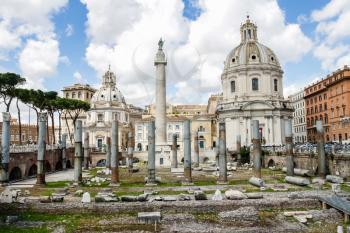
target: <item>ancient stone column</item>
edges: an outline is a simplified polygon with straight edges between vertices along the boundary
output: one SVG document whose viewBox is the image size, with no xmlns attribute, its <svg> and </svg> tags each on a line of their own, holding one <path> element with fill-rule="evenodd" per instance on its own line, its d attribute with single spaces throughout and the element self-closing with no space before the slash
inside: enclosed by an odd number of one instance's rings
<svg viewBox="0 0 350 233">
<path fill-rule="evenodd" d="M 215 149 L 215 157 L 216 167 L 219 167 L 219 142 L 218 140 L 218 144 Z"/>
<path fill-rule="evenodd" d="M 241 149 L 241 135 L 237 135 L 236 138 L 236 143 L 237 159 L 237 164 L 240 165 L 241 165 L 242 161 L 241 152 L 240 153 Z"/>
<path fill-rule="evenodd" d="M 127 155 L 128 169 L 129 173 L 133 173 L 133 154 L 134 150 L 133 141 L 133 136 L 132 132 L 128 132 L 128 137 L 127 146 L 128 144 Z"/>
<path fill-rule="evenodd" d="M 191 156 L 191 135 L 190 130 L 191 132 L 190 121 L 188 120 L 187 119 L 184 123 L 184 137 L 183 135 L 184 143 L 184 172 L 185 182 L 190 183 L 192 183 L 192 179 Z"/>
<path fill-rule="evenodd" d="M 112 121 L 112 133 L 111 131 L 112 138 L 111 157 L 111 167 L 112 173 L 111 182 L 111 186 L 116 185 L 119 183 L 119 150 L 118 131 L 118 122 L 119 121 L 116 120 Z"/>
<path fill-rule="evenodd" d="M 195 167 L 199 167 L 199 143 L 198 139 L 199 139 L 198 135 L 198 131 L 196 131 L 194 137 L 194 162 L 193 166 Z"/>
<path fill-rule="evenodd" d="M 293 151 L 293 146 L 292 127 L 292 120 L 290 119 L 286 119 L 285 122 L 285 132 L 286 150 L 286 162 L 287 172 L 287 176 L 293 176 L 294 174 L 294 170 Z"/>
<path fill-rule="evenodd" d="M 261 156 L 262 154 L 261 145 L 259 133 L 259 121 L 257 120 L 252 120 L 251 123 L 252 128 L 251 126 L 252 134 L 251 132 L 252 138 L 252 142 L 253 146 L 252 151 L 253 160 L 254 170 L 254 176 L 258 178 L 261 178 Z"/>
<path fill-rule="evenodd" d="M 226 183 L 227 181 L 227 166 L 226 147 L 226 137 L 225 124 L 224 122 L 220 122 L 219 125 L 219 177 L 218 182 L 221 183 Z"/>
<path fill-rule="evenodd" d="M 38 140 L 37 145 L 38 143 L 37 160 L 37 180 L 36 184 L 39 185 L 43 185 L 46 183 L 45 180 L 45 159 L 46 143 L 45 138 L 46 140 L 47 125 L 46 127 L 47 121 L 47 114 L 45 113 L 39 113 L 38 118 L 39 116 L 39 131 Z"/>
<path fill-rule="evenodd" d="M 154 185 L 152 184 L 156 184 L 155 169 L 155 123 L 156 122 L 152 121 L 149 123 L 148 130 L 148 173 L 147 184 Z"/>
<path fill-rule="evenodd" d="M 317 121 L 316 120 L 317 142 L 318 160 L 318 172 L 320 177 L 325 178 L 326 174 L 326 157 L 324 145 L 324 132 L 323 125 L 321 120 Z"/>
<path fill-rule="evenodd" d="M 87 132 L 85 132 L 84 139 L 84 169 L 87 170 L 89 169 L 89 133 Z"/>
<path fill-rule="evenodd" d="M 110 168 L 111 166 L 111 138 L 109 137 L 107 137 L 106 142 L 106 168 Z"/>
<path fill-rule="evenodd" d="M 172 168 L 176 168 L 178 167 L 177 154 L 177 136 L 178 135 L 174 134 L 172 136 L 172 161 L 171 166 Z"/>
<path fill-rule="evenodd" d="M 164 42 L 161 38 L 158 43 L 159 48 L 155 58 L 154 64 L 156 67 L 156 107 L 155 120 L 156 134 L 155 141 L 157 145 L 165 145 L 167 140 L 166 139 L 166 68 L 167 62 L 163 50 L 163 46 Z"/>
<path fill-rule="evenodd" d="M 62 137 L 61 147 L 62 149 L 62 167 L 64 171 L 66 169 L 67 161 L 67 153 L 66 149 L 67 145 L 66 147 L 67 138 L 67 134 L 63 134 Z"/>
<path fill-rule="evenodd" d="M 74 135 L 75 145 L 75 151 L 74 170 L 75 170 L 74 177 L 74 181 L 77 183 L 81 183 L 82 179 L 82 161 L 83 157 L 82 152 L 82 122 L 81 120 L 77 120 L 76 122 Z"/>
<path fill-rule="evenodd" d="M 2 148 L 1 154 L 2 153 L 0 168 L 0 186 L 6 186 L 9 180 L 9 168 L 10 148 L 10 113 L 6 112 L 3 112 L 2 115 L 3 119 L 2 132 L 1 149 Z"/>
</svg>

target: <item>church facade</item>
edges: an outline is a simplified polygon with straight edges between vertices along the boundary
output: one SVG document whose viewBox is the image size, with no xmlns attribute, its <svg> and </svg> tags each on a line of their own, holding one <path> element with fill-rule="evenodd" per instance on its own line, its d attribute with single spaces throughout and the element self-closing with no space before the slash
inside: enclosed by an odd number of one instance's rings
<svg viewBox="0 0 350 233">
<path fill-rule="evenodd" d="M 112 120 L 118 120 L 119 126 L 119 144 L 121 148 L 126 148 L 127 132 L 131 131 L 130 126 L 130 110 L 126 102 L 124 97 L 116 85 L 116 76 L 110 69 L 102 76 L 102 86 L 95 92 L 90 101 L 91 109 L 87 113 L 85 131 L 89 133 L 89 144 L 101 149 L 107 143 L 107 137 L 111 137 Z"/>
<path fill-rule="evenodd" d="M 284 99 L 283 94 L 283 71 L 276 55 L 271 49 L 259 43 L 257 36 L 257 27 L 248 17 L 246 21 L 240 28 L 241 39 L 241 43 L 230 52 L 226 59 L 223 72 L 221 78 L 223 90 L 223 99 L 218 105 L 217 110 L 219 121 L 224 121 L 226 124 L 226 143 L 228 150 L 232 151 L 236 150 L 236 140 L 238 136 L 241 138 L 241 144 L 248 146 L 251 144 L 251 120 L 259 120 L 259 129 L 261 141 L 263 145 L 281 145 L 284 141 L 284 124 L 285 120 L 292 117 L 293 110 L 289 101 Z"/>
</svg>

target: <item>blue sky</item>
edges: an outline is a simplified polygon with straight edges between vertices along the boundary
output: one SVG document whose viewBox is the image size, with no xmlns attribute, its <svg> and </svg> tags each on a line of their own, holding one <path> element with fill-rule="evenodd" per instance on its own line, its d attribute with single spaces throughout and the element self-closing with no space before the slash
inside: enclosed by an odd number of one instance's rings
<svg viewBox="0 0 350 233">
<path fill-rule="evenodd" d="M 29 1 L 16 1 L 4 0 L 0 6 L 0 72 L 10 71 L 19 73 L 28 78 L 28 87 L 60 91 L 65 86 L 78 82 L 85 82 L 98 88 L 101 76 L 110 63 L 118 78 L 118 85 L 128 102 L 141 106 L 147 105 L 154 100 L 153 58 L 158 38 L 162 36 L 166 40 L 165 48 L 168 58 L 168 101 L 175 103 L 205 103 L 210 94 L 221 92 L 220 76 L 225 58 L 232 48 L 239 44 L 239 25 L 245 20 L 245 16 L 248 11 L 251 18 L 258 26 L 259 41 L 273 49 L 279 58 L 284 70 L 284 83 L 286 94 L 290 94 L 316 79 L 322 77 L 350 61 L 349 52 L 349 43 L 350 33 L 341 33 L 344 22 L 339 19 L 350 19 L 350 1 L 340 0 L 295 0 L 249 0 L 245 1 L 231 0 L 226 1 L 200 0 L 143 1 L 139 0 L 120 1 L 100 0 L 53 0 L 39 5 Z"/>
</svg>

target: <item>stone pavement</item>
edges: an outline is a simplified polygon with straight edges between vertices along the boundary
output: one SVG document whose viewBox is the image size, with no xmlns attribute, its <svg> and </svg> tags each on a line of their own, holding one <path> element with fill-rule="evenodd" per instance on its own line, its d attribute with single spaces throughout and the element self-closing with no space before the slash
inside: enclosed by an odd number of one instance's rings
<svg viewBox="0 0 350 233">
<path fill-rule="evenodd" d="M 69 170 L 61 171 L 49 174 L 46 174 L 46 182 L 68 181 L 72 181 L 74 178 L 74 169 L 67 169 Z M 36 178 L 30 178 L 32 179 L 21 180 L 23 181 L 14 182 L 10 184 L 10 187 L 23 188 L 29 188 L 33 187 L 36 182 Z"/>
</svg>

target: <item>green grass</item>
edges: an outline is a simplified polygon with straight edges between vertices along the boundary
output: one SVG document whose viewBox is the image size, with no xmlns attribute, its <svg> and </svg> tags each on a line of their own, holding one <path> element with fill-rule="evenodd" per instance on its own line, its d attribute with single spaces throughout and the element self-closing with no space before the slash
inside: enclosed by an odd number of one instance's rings
<svg viewBox="0 0 350 233">
<path fill-rule="evenodd" d="M 341 184 L 341 187 L 342 191 L 346 192 L 350 192 L 350 187 L 349 186 L 345 184 Z"/>
<path fill-rule="evenodd" d="M 215 180 L 200 180 L 192 182 L 195 184 L 193 185 L 201 186 L 216 185 L 217 185 L 217 181 Z"/>
<path fill-rule="evenodd" d="M 56 182 L 47 182 L 45 186 L 45 187 L 50 188 L 61 188 L 65 187 L 69 185 L 69 181 L 58 181 Z"/>
<path fill-rule="evenodd" d="M 219 223 L 219 219 L 218 218 L 217 213 L 213 212 L 204 212 L 198 213 L 198 212 L 193 214 L 195 218 L 199 221 L 202 221 L 208 223 Z"/>
<path fill-rule="evenodd" d="M 35 233 L 49 233 L 52 232 L 48 230 L 46 226 L 38 227 L 24 227 L 6 226 L 1 226 L 0 231 L 0 233 Z"/>
<path fill-rule="evenodd" d="M 244 185 L 249 184 L 248 180 L 246 179 L 242 180 L 231 180 L 229 181 L 229 185 Z"/>
</svg>

